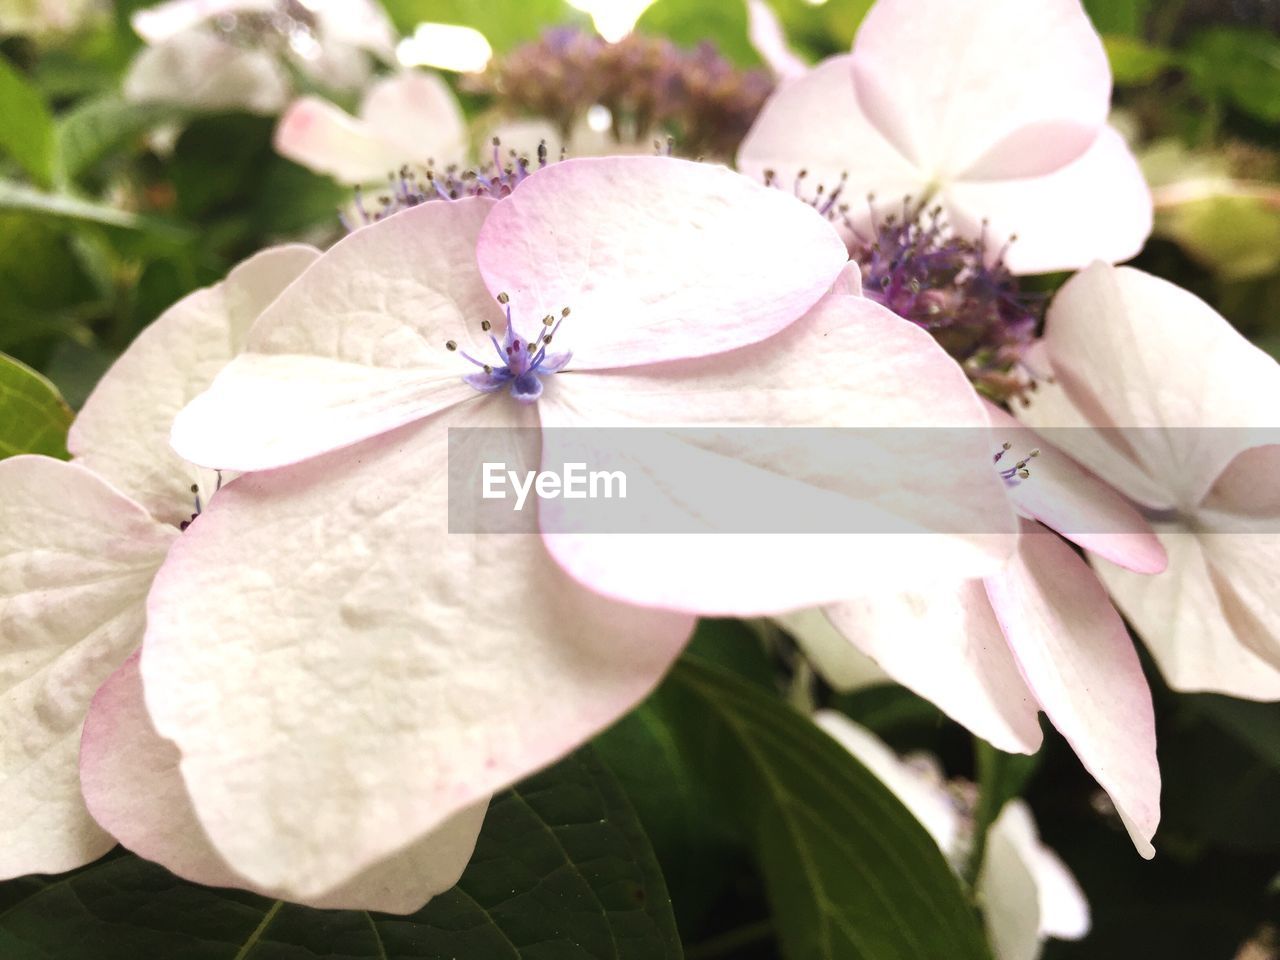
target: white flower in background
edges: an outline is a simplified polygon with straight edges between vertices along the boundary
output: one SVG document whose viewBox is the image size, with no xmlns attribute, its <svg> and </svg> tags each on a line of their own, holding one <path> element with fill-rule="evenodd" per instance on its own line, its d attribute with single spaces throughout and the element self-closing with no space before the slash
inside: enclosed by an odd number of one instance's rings
<svg viewBox="0 0 1280 960">
<path fill-rule="evenodd" d="M 175 0 L 139 11 L 131 18 L 135 30 L 149 44 L 132 63 L 123 85 L 126 98 L 140 102 L 163 102 L 210 110 L 240 109 L 269 115 L 283 109 L 292 95 L 294 74 L 301 74 L 307 83 L 338 91 L 359 90 L 371 77 L 375 58 L 390 62 L 394 54 L 395 33 L 389 19 L 372 0 Z"/>
<path fill-rule="evenodd" d="M 107 8 L 106 0 L 0 0 L 0 37 L 7 35 L 41 35 L 73 32 L 94 17 L 105 12 Z"/>
<path fill-rule="evenodd" d="M 1047 938 L 1078 940 L 1091 929 L 1088 902 L 1069 869 L 1053 851 L 1040 842 L 1030 809 L 1021 799 L 1008 802 L 987 833 L 985 854 L 975 887 L 995 960 L 1037 960 Z M 814 720 L 897 796 L 935 840 L 943 854 L 958 869 L 969 856 L 973 829 L 972 814 L 966 808 L 961 791 L 950 789 L 931 758 L 906 763 L 870 731 L 835 711 L 819 711 Z"/>
</svg>

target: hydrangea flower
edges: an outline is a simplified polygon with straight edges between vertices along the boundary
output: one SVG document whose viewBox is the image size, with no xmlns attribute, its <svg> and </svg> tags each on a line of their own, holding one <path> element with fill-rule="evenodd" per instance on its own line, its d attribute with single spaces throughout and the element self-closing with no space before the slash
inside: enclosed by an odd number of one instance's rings
<svg viewBox="0 0 1280 960">
<path fill-rule="evenodd" d="M 1005 438 L 994 454 L 996 467 L 1024 521 L 1015 557 L 1003 570 L 981 579 L 920 579 L 908 591 L 868 593 L 823 608 L 826 616 L 783 619 L 823 675 L 839 680 L 866 675 L 845 648 L 851 643 L 889 675 L 1004 752 L 1034 753 L 1043 741 L 1037 713 L 1043 710 L 1114 802 L 1139 852 L 1149 859 L 1159 815 L 1160 781 L 1151 695 L 1128 632 L 1087 563 L 1046 526 L 1141 578 L 1163 570 L 1167 559 L 1145 520 L 1122 496 L 998 408 L 988 406 L 995 436 Z"/>
<path fill-rule="evenodd" d="M 340 182 L 361 185 L 380 181 L 406 164 L 448 164 L 464 160 L 468 151 L 465 117 L 451 91 L 438 75 L 422 71 L 407 71 L 375 82 L 365 93 L 355 118 L 327 100 L 312 95 L 292 102 L 281 118 L 273 139 L 276 150 L 282 155 L 317 172 L 327 174 Z"/>
<path fill-rule="evenodd" d="M 974 886 L 995 960 L 1037 960 L 1047 939 L 1077 940 L 1086 936 L 1091 926 L 1088 902 L 1071 872 L 1054 851 L 1040 841 L 1030 808 L 1021 799 L 1008 802 L 988 830 L 983 862 Z M 970 855 L 975 786 L 962 782 L 947 782 L 931 757 L 899 757 L 871 732 L 836 711 L 819 711 L 813 719 L 896 795 L 924 827 L 956 869 L 960 869 Z"/>
<path fill-rule="evenodd" d="M 872 194 L 895 207 L 907 195 L 922 208 L 938 203 L 955 233 L 975 240 L 986 231 L 992 254 L 1015 235 L 1006 260 L 1014 273 L 1036 273 L 1079 267 L 1099 257 L 1118 262 L 1137 253 L 1151 229 L 1152 203 L 1140 170 L 1120 135 L 1106 123 L 1111 78 L 1103 47 L 1078 0 L 956 2 L 952 0 L 877 0 L 860 26 L 851 55 L 830 58 L 805 76 L 782 85 L 767 103 L 738 153 L 738 168 L 759 177 L 769 171 L 788 184 L 802 171 L 831 190 L 845 175 L 854 194 Z M 855 219 L 863 224 L 872 214 L 855 211 Z"/>
<path fill-rule="evenodd" d="M 202 464 L 255 471 L 230 484 L 174 548 L 152 594 L 140 668 L 155 729 L 176 746 L 200 825 L 229 865 L 258 884 L 305 896 L 333 886 L 406 847 L 470 804 L 568 752 L 643 699 L 687 641 L 699 611 L 777 611 L 845 595 L 852 579 L 994 570 L 1008 558 L 1008 537 L 776 535 L 674 535 L 557 533 L 541 509 L 542 535 L 448 532 L 448 433 L 464 427 L 498 428 L 507 464 L 520 471 L 556 459 L 561 426 L 726 427 L 722 448 L 700 454 L 727 484 L 772 474 L 782 495 L 808 495 L 900 513 L 926 526 L 942 510 L 970 530 L 1015 530 L 999 481 L 977 455 L 974 470 L 903 471 L 888 450 L 883 474 L 807 474 L 791 443 L 743 450 L 732 444 L 733 426 L 858 426 L 985 425 L 985 417 L 962 373 L 925 333 L 864 298 L 828 292 L 846 267 L 845 245 L 820 215 L 727 169 L 660 157 L 573 159 L 535 171 L 508 196 L 423 204 L 351 233 L 317 261 L 259 319 L 242 354 L 175 421 L 176 450 Z M 673 486 L 660 462 L 635 465 Z"/>
<path fill-rule="evenodd" d="M 1052 434 L 1066 450 L 1151 513 L 1157 534 L 1169 557 L 1168 570 L 1155 577 L 1138 576 L 1102 556 L 1090 560 L 1120 608 L 1149 647 L 1170 687 L 1186 691 L 1215 691 L 1257 700 L 1280 700 L 1280 617 L 1274 600 L 1280 587 L 1280 507 L 1275 494 L 1280 473 L 1280 444 L 1275 444 L 1280 395 L 1280 366 L 1244 338 L 1202 300 L 1168 282 L 1133 269 L 1096 263 L 1066 283 L 1048 312 L 1041 361 L 1053 377 L 1014 412 L 1036 428 L 1069 427 Z"/>
<path fill-rule="evenodd" d="M 8 646 L 0 668 L 4 689 L 0 709 L 6 735 L 0 743 L 0 814 L 11 827 L 0 853 L 0 877 L 62 872 L 95 860 L 118 841 L 197 883 L 250 888 L 271 896 L 275 890 L 250 883 L 225 864 L 201 833 L 177 767 L 176 751 L 156 734 L 145 711 L 137 667 L 148 590 L 171 548 L 219 486 L 212 476 L 191 484 L 200 475 L 171 451 L 167 441 L 171 418 L 234 355 L 256 315 L 319 254 L 310 247 L 293 245 L 266 250 L 233 270 L 225 282 L 189 295 L 148 327 L 105 375 L 74 424 L 68 442 L 74 462 L 25 455 L 0 462 L 0 616 Z M 456 881 L 470 856 L 484 811 L 483 801 L 401 856 L 311 900 L 312 904 L 409 911 Z"/>
<path fill-rule="evenodd" d="M 290 70 L 297 70 L 323 88 L 346 91 L 355 90 L 367 83 L 372 73 L 372 56 L 390 62 L 394 52 L 395 33 L 389 20 L 374 0 L 349 0 L 312 5 L 297 0 L 171 0 L 136 12 L 131 19 L 135 30 L 149 45 L 133 61 L 124 80 L 125 97 L 134 101 L 172 103 L 204 110 L 239 109 L 271 115 L 282 110 L 291 97 Z"/>
</svg>

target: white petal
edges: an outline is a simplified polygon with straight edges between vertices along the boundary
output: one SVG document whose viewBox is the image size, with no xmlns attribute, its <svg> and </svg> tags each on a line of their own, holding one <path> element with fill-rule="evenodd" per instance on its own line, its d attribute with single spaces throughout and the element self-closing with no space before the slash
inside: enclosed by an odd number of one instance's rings
<svg viewBox="0 0 1280 960">
<path fill-rule="evenodd" d="M 252 885 L 228 866 L 211 844 L 195 814 L 179 770 L 180 755 L 174 745 L 157 734 L 145 708 L 137 652 L 98 689 L 83 730 L 80 771 L 86 803 L 97 822 L 126 847 L 187 880 L 209 886 L 247 888 L 271 898 L 282 892 Z M 419 910 L 431 897 L 455 885 L 470 859 L 488 804 L 482 802 L 459 812 L 434 831 L 394 853 L 336 889 L 306 899 L 305 904 L 319 908 L 369 910 L 405 914 Z"/>
<path fill-rule="evenodd" d="M 1159 821 L 1160 775 L 1156 757 L 1155 724 L 1150 692 L 1126 628 L 1089 568 L 1066 543 L 1040 526 L 1027 522 L 1017 556 L 1004 571 L 986 580 L 986 589 L 1001 626 L 1027 682 L 1047 715 L 1078 755 L 1083 765 L 1110 795 L 1140 854 L 1149 859 L 1155 853 L 1150 843 Z"/>
<path fill-rule="evenodd" d="M 169 433 L 175 415 L 194 397 L 204 390 L 238 351 L 252 322 L 320 253 L 306 245 L 286 245 L 265 250 L 234 268 L 225 281 L 187 295 L 144 330 L 101 379 L 71 427 L 67 445 L 77 461 L 104 477 L 147 508 L 156 519 L 175 525 L 191 516 L 191 468 L 169 448 Z"/>
<path fill-rule="evenodd" d="M 0 844 L 0 878 L 65 871 L 96 859 L 114 843 L 89 817 L 81 796 L 77 767 L 80 728 L 95 689 L 141 640 L 144 623 L 144 597 L 177 530 L 154 522 L 147 512 L 82 467 L 42 457 L 20 456 L 0 462 L 0 685 L 0 820 L 6 824 L 4 844 Z"/>
<path fill-rule="evenodd" d="M 818 725 L 851 753 L 905 805 L 930 834 L 946 857 L 958 854 L 957 841 L 961 820 L 943 784 L 935 782 L 901 761 L 891 749 L 870 731 L 835 711 L 823 710 L 815 713 L 814 720 Z"/>
<path fill-rule="evenodd" d="M 898 682 L 928 700 L 977 735 L 1006 752 L 1030 754 L 1038 750 L 1042 737 L 1038 720 L 1039 704 L 1024 682 L 979 580 L 923 580 L 910 592 L 886 592 L 861 596 L 826 608 L 827 615 L 840 632 Z"/>
<path fill-rule="evenodd" d="M 445 346 L 451 339 L 474 356 L 487 358 L 492 348 L 479 326 L 486 319 L 501 331 L 501 314 L 483 284 L 474 262 L 474 239 L 494 202 L 483 198 L 427 203 L 358 230 L 330 249 L 281 296 L 251 329 L 244 351 L 217 378 L 210 389 L 177 416 L 171 437 L 178 455 L 207 467 L 250 470 L 291 463 L 371 437 L 477 395 L 460 378 L 476 368 Z"/>
<path fill-rule="evenodd" d="M 252 113 L 274 114 L 283 107 L 288 98 L 288 80 L 274 57 L 265 51 L 239 48 L 206 31 L 192 30 L 181 33 L 154 46 L 144 48 L 129 67 L 123 86 L 125 97 L 131 101 L 170 103 L 208 111 L 243 109 Z"/>
<path fill-rule="evenodd" d="M 663 157 L 613 156 L 571 159 L 537 170 L 493 210 L 480 233 L 476 255 L 490 292 L 510 294 L 517 331 L 530 336 L 545 315 L 573 310 L 558 338 L 573 352 L 575 369 L 612 368 L 714 354 L 761 341 L 798 319 L 828 291 L 849 258 L 836 230 L 813 210 L 722 166 Z"/>
<path fill-rule="evenodd" d="M 615 371 L 567 371 L 553 378 L 540 402 L 547 469 L 576 461 L 623 471 L 631 482 L 627 530 L 599 525 L 598 501 L 542 500 L 539 520 L 552 554 L 573 576 L 600 593 L 630 602 L 705 613 L 772 614 L 831 602 L 870 586 L 936 576 L 980 576 L 1001 566 L 1012 547 L 1012 511 L 986 451 L 985 415 L 961 370 L 924 331 L 865 298 L 831 295 L 803 319 L 767 342 L 721 355 Z M 645 431 L 569 429 L 581 427 L 648 427 Z M 787 575 L 777 573 L 778 556 L 787 556 Z M 757 516 L 776 524 L 758 533 Z M 694 432 L 666 432 L 663 428 L 703 428 Z"/>
<path fill-rule="evenodd" d="M 1248 699 L 1266 701 L 1280 700 L 1280 672 L 1253 652 L 1238 637 L 1209 568 L 1200 538 L 1191 532 L 1167 526 L 1157 528 L 1169 559 L 1167 571 L 1157 576 L 1138 575 L 1096 558 L 1091 562 L 1118 606 L 1153 655 L 1166 682 L 1174 689 L 1184 692 L 1217 692 Z"/>
<path fill-rule="evenodd" d="M 993 251 L 1015 236 L 1005 253 L 1005 262 L 1015 274 L 1035 274 L 1083 267 L 1096 259 L 1119 263 L 1138 254 L 1152 230 L 1153 208 L 1150 193 L 1135 157 L 1117 131 L 1105 126 L 1077 159 L 1041 176 L 982 180 L 961 178 L 946 185 L 940 199 L 954 228 L 964 236 L 978 237 L 985 231 L 987 245 Z"/>
<path fill-rule="evenodd" d="M 501 428 L 508 442 L 503 458 L 515 469 L 536 464 L 536 414 L 505 396 L 489 396 L 304 465 L 242 476 L 226 487 L 177 544 L 152 593 L 141 666 L 148 708 L 159 734 L 175 742 L 196 815 L 221 856 L 254 884 L 306 900 L 334 888 L 497 791 L 561 756 L 612 722 L 649 692 L 689 637 L 693 618 L 615 604 L 579 588 L 558 569 L 536 535 L 449 533 L 448 428 Z"/>
<path fill-rule="evenodd" d="M 273 9 L 276 0 L 170 0 L 134 12 L 130 22 L 138 35 L 151 44 L 159 43 L 215 17 L 226 14 L 255 13 L 264 13 Z"/>
<path fill-rule="evenodd" d="M 845 55 L 825 60 L 804 76 L 780 86 L 769 98 L 740 148 L 737 160 L 738 170 L 762 180 L 770 170 L 783 190 L 795 190 L 806 200 L 813 199 L 818 184 L 828 192 L 848 178 L 840 203 L 847 204 L 850 221 L 864 228 L 872 216 L 867 194 L 875 193 L 878 209 L 898 210 L 905 194 L 920 196 L 929 181 L 865 117 L 854 93 L 851 57 Z"/>
<path fill-rule="evenodd" d="M 1035 850 L 1040 846 L 1029 810 L 1022 801 L 1015 800 L 1007 803 L 989 830 L 982 865 L 976 886 L 983 912 L 984 921 L 996 960 L 1036 960 L 1040 955 L 1043 938 L 1041 900 L 1037 882 Z"/>
<path fill-rule="evenodd" d="M 889 675 L 834 627 L 822 609 L 813 608 L 780 615 L 774 619 L 789 632 L 823 680 L 842 693 L 893 681 Z"/>
<path fill-rule="evenodd" d="M 853 48 L 859 102 L 877 128 L 933 178 L 945 179 L 997 164 L 1004 176 L 1030 176 L 1061 165 L 1081 153 L 1107 115 L 1111 78 L 1103 45 L 1078 0 L 983 0 L 974 3 L 951 0 L 878 0 L 861 23 Z"/>
</svg>

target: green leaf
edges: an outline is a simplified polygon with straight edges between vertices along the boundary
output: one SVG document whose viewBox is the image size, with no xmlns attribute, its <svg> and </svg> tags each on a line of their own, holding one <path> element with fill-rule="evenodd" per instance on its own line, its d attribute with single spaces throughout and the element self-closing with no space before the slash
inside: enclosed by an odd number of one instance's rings
<svg viewBox="0 0 1280 960">
<path fill-rule="evenodd" d="M 65 175 L 73 179 L 102 156 L 148 131 L 163 124 L 180 120 L 185 116 L 185 111 L 171 105 L 148 103 L 130 103 L 115 93 L 109 93 L 82 102 L 59 119 L 56 130 L 59 153 Z"/>
<path fill-rule="evenodd" d="M 1174 65 L 1175 59 L 1171 52 L 1151 45 L 1137 38 L 1120 34 L 1107 34 L 1102 37 L 1115 83 L 1122 85 L 1136 85 L 1148 83 L 1156 79 L 1162 71 Z"/>
<path fill-rule="evenodd" d="M 664 36 L 683 47 L 692 47 L 709 40 L 726 59 L 742 67 L 761 66 L 762 60 L 749 39 L 746 0 L 723 0 L 710 4 L 697 0 L 657 0 L 641 14 L 636 26 L 637 31 L 656 36 Z"/>
<path fill-rule="evenodd" d="M 6 354 L 0 354 L 0 459 L 21 454 L 42 454 L 63 459 L 68 457 L 65 442 L 73 414 L 52 383 L 35 371 Z"/>
<path fill-rule="evenodd" d="M 51 114 L 40 93 L 0 55 L 0 135 L 0 146 L 42 186 L 52 185 L 54 176 L 55 154 L 54 126 Z"/>
<path fill-rule="evenodd" d="M 21 880 L 0 886 L 0 955 L 7 960 L 125 960 L 175 958 L 186 960 L 676 960 L 682 955 L 665 887 L 645 836 L 616 782 L 588 747 L 493 799 L 473 860 L 457 885 L 408 918 L 356 911 L 318 911 L 239 892 L 195 886 L 131 855 L 116 855 L 62 878 Z"/>
<path fill-rule="evenodd" d="M 987 834 L 1006 804 L 1023 793 L 1039 763 L 1039 755 L 1011 754 L 998 750 L 982 739 L 973 737 L 979 792 L 975 817 L 973 846 L 969 860 L 967 877 L 977 878 L 985 853 Z"/>
<path fill-rule="evenodd" d="M 1226 27 L 1214 27 L 1195 36 L 1189 47 L 1186 60 L 1191 78 L 1202 95 L 1211 100 L 1224 99 L 1233 106 L 1265 122 L 1280 123 L 1280 39 L 1261 31 Z"/>
<path fill-rule="evenodd" d="M 189 237 L 190 231 L 178 224 L 169 221 L 143 216 L 93 201 L 62 193 L 46 193 L 13 181 L 0 179 L 0 210 L 26 211 L 49 216 L 136 230 L 143 230 L 169 240 L 182 240 Z"/>
<path fill-rule="evenodd" d="M 1148 8 L 1153 0 L 1084 0 L 1084 5 L 1096 29 L 1103 34 L 1121 34 L 1131 36 L 1141 35 Z"/>
<path fill-rule="evenodd" d="M 707 778 L 717 809 L 737 815 L 752 843 L 769 892 L 778 937 L 787 960 L 916 960 L 923 957 L 983 960 L 988 957 L 980 926 L 959 882 L 931 838 L 897 798 L 847 752 L 808 719 L 753 684 L 694 657 L 685 656 L 648 706 L 662 721 L 682 753 L 686 768 Z"/>
<path fill-rule="evenodd" d="M 583 14 L 561 0 L 447 0 L 385 0 L 384 6 L 398 29 L 408 35 L 419 22 L 438 22 L 472 27 L 484 35 L 497 55 L 504 53 L 517 44 L 536 39 L 548 27 L 568 22 L 583 22 Z"/>
</svg>

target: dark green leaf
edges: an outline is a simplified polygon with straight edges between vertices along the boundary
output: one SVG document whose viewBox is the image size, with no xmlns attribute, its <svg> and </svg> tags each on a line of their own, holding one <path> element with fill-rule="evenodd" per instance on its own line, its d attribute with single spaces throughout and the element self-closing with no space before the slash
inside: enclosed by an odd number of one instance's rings
<svg viewBox="0 0 1280 960">
<path fill-rule="evenodd" d="M 678 960 L 681 954 L 665 888 L 645 837 L 622 791 L 589 748 L 494 799 L 474 856 L 459 884 L 410 917 L 398 917 L 354 911 L 320 911 L 266 900 L 246 893 L 199 887 L 179 880 L 160 868 L 128 855 L 111 856 L 67 877 L 23 880 L 0 886 L 0 957 L 10 960 L 407 960 Z"/>
<path fill-rule="evenodd" d="M 657 36 L 664 36 L 685 47 L 692 47 L 702 42 L 711 42 L 724 57 L 740 66 L 759 66 L 762 61 L 749 38 L 746 0 L 724 0 L 711 4 L 695 0 L 656 0 L 641 16 L 636 26 L 637 31 Z"/>
<path fill-rule="evenodd" d="M 41 454 L 65 459 L 67 455 L 65 441 L 73 414 L 50 381 L 18 361 L 4 354 L 0 354 L 0 459 L 20 454 Z"/>
<path fill-rule="evenodd" d="M 959 883 L 929 835 L 888 789 L 812 722 L 751 683 L 696 658 L 685 657 L 649 704 L 679 746 L 686 768 L 707 778 L 717 809 L 737 815 L 752 842 L 769 891 L 778 937 L 788 960 L 901 960 L 936 957 L 960 960 L 988 957 L 979 924 Z"/>
<path fill-rule="evenodd" d="M 1102 34 L 1121 34 L 1131 36 L 1139 36 L 1142 32 L 1146 14 L 1152 0 L 1084 0 L 1084 5 L 1096 29 Z"/>
<path fill-rule="evenodd" d="M 1121 34 L 1106 34 L 1103 39 L 1115 83 L 1122 85 L 1129 85 L 1149 83 L 1163 71 L 1175 63 L 1175 58 L 1169 51 L 1150 45 L 1139 39 Z"/>
<path fill-rule="evenodd" d="M 398 28 L 405 33 L 411 33 L 418 22 L 438 22 L 472 27 L 484 35 L 496 53 L 501 54 L 517 44 L 535 39 L 547 28 L 566 22 L 584 20 L 583 15 L 562 0 L 486 0 L 482 3 L 471 0 L 385 0 L 385 7 Z"/>
<path fill-rule="evenodd" d="M 131 103 L 113 92 L 82 102 L 60 119 L 57 126 L 58 149 L 66 177 L 74 178 L 103 155 L 150 130 L 165 123 L 178 121 L 185 113 L 179 109 L 165 104 Z"/>
<path fill-rule="evenodd" d="M 1188 49 L 1187 64 L 1192 78 L 1201 94 L 1211 100 L 1224 99 L 1236 108 L 1261 120 L 1272 123 L 1280 122 L 1280 39 L 1260 31 L 1226 27 L 1216 27 L 1199 34 Z"/>
<path fill-rule="evenodd" d="M 0 146 L 42 186 L 50 186 L 53 180 L 55 159 L 55 144 L 53 118 L 40 93 L 0 55 Z"/>
</svg>

